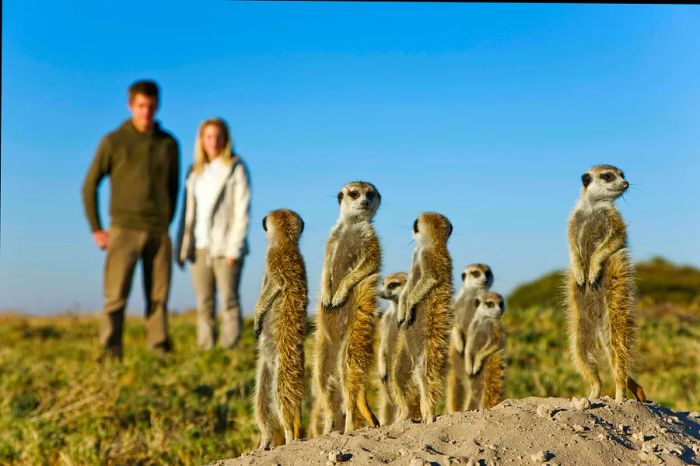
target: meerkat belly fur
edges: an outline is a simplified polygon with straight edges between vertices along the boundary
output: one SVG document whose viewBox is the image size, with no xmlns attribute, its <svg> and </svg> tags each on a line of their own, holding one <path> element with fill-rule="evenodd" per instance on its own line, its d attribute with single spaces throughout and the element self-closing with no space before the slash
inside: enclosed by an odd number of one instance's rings
<svg viewBox="0 0 700 466">
<path fill-rule="evenodd" d="M 337 224 L 332 228 L 326 244 L 321 283 L 321 303 L 318 311 L 315 345 L 314 388 L 316 398 L 313 416 L 318 424 L 318 417 L 322 418 L 322 433 L 339 430 L 344 416 L 344 431 L 348 432 L 360 427 L 363 419 L 370 425 L 378 426 L 379 422 L 367 403 L 366 385 L 371 367 L 374 362 L 374 340 L 378 302 L 378 285 L 381 262 L 380 244 L 372 223 L 372 219 L 380 204 L 381 196 L 373 184 L 365 182 L 353 182 L 344 186 L 338 195 L 340 214 Z M 318 433 L 320 426 L 315 426 L 314 433 Z"/>
<path fill-rule="evenodd" d="M 485 292 L 480 297 L 475 299 L 476 312 L 468 327 L 467 345 L 465 349 L 465 362 L 464 369 L 469 380 L 467 397 L 467 409 L 485 409 L 493 407 L 501 401 L 504 371 L 504 354 L 505 342 L 501 319 L 505 308 L 502 296 L 493 292 Z"/>
<path fill-rule="evenodd" d="M 447 356 L 449 344 L 449 333 L 452 325 L 453 313 L 452 263 L 447 246 L 447 241 L 452 231 L 452 225 L 445 216 L 432 212 L 420 214 L 414 223 L 413 235 L 416 242 L 411 269 L 406 286 L 400 296 L 398 309 L 399 341 L 399 351 L 407 350 L 411 363 L 413 377 L 401 379 L 401 367 L 396 360 L 392 371 L 394 395 L 399 411 L 398 419 L 407 419 L 410 414 L 410 401 L 407 396 L 411 391 L 410 383 L 416 384 L 420 399 L 420 409 L 423 422 L 432 423 L 435 419 L 437 406 L 441 399 L 447 367 Z"/>
<path fill-rule="evenodd" d="M 636 341 L 636 304 L 633 271 L 627 247 L 626 227 L 613 202 L 624 193 L 629 185 L 620 169 L 607 164 L 591 167 L 582 177 L 583 187 L 578 201 L 569 219 L 568 236 L 571 267 L 567 285 L 570 345 L 574 363 L 578 371 L 590 385 L 589 398 L 594 399 L 600 396 L 601 382 L 599 374 L 602 356 L 607 354 L 613 373 L 616 401 L 623 401 L 627 387 L 639 401 L 646 400 L 643 389 L 630 376 Z"/>
<path fill-rule="evenodd" d="M 402 379 L 409 378 L 411 370 L 409 357 L 405 349 L 399 352 L 398 347 L 398 328 L 397 309 L 399 297 L 407 281 L 407 274 L 403 272 L 398 272 L 387 275 L 380 291 L 380 296 L 390 302 L 389 306 L 381 317 L 379 325 L 379 341 L 377 363 L 377 369 L 379 381 L 380 408 L 379 417 L 382 425 L 387 425 L 396 421 L 396 406 L 393 400 L 391 384 L 393 380 L 389 375 L 395 360 L 401 359 L 399 366 L 402 372 L 398 378 Z M 413 391 L 411 399 L 411 416 L 420 416 L 419 403 L 417 392 Z"/>
<path fill-rule="evenodd" d="M 297 244 L 304 225 L 302 219 L 293 211 L 281 209 L 269 213 L 262 221 L 268 241 L 265 270 L 260 296 L 255 308 L 254 323 L 255 334 L 258 339 L 258 352 L 255 401 L 255 417 L 261 433 L 260 448 L 268 449 L 273 441 L 277 443 L 283 431 L 285 444 L 301 437 L 301 410 L 304 392 L 304 342 L 308 293 L 307 280 L 304 261 Z"/>
<path fill-rule="evenodd" d="M 447 410 L 451 413 L 465 410 L 468 402 L 467 398 L 469 379 L 466 375 L 464 354 L 468 341 L 467 337 L 470 323 L 476 311 L 475 301 L 485 292 L 489 290 L 493 282 L 493 274 L 491 268 L 484 264 L 471 264 L 466 267 L 462 274 L 462 285 L 455 302 L 454 322 L 451 333 L 449 353 L 449 369 L 447 381 Z"/>
</svg>

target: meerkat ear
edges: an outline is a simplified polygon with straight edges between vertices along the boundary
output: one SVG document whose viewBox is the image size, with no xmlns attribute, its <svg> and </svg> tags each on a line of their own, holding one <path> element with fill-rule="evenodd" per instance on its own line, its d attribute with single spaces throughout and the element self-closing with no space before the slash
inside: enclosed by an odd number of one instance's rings
<svg viewBox="0 0 700 466">
<path fill-rule="evenodd" d="M 300 230 L 299 234 L 303 233 L 305 227 L 305 223 L 301 217 L 299 217 L 300 225 Z"/>
<path fill-rule="evenodd" d="M 342 201 L 344 195 L 342 191 L 340 191 L 337 196 L 338 202 L 340 205 Z"/>
<path fill-rule="evenodd" d="M 262 220 L 262 226 L 264 231 L 267 231 L 267 227 L 266 223 L 267 219 L 267 216 L 265 216 Z"/>
<path fill-rule="evenodd" d="M 583 175 L 582 176 L 582 182 L 584 187 L 587 187 L 590 183 L 592 180 L 592 178 L 590 174 L 586 173 Z"/>
<path fill-rule="evenodd" d="M 413 227 L 413 229 L 414 233 L 418 233 L 418 220 L 417 218 L 414 222 Z"/>
<path fill-rule="evenodd" d="M 464 271 L 461 275 L 462 281 L 464 281 L 466 277 L 466 273 Z"/>
<path fill-rule="evenodd" d="M 475 301 L 475 306 L 478 307 L 480 306 L 481 302 L 482 301 L 478 298 L 476 298 Z"/>
<path fill-rule="evenodd" d="M 450 237 L 453 231 L 453 227 L 450 221 L 448 220 L 447 219 L 448 235 L 446 236 Z"/>
</svg>

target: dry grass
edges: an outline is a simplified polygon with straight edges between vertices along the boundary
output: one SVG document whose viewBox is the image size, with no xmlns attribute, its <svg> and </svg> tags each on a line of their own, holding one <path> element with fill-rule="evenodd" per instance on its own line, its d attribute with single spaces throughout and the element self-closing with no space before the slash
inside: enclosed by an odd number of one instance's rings
<svg viewBox="0 0 700 466">
<path fill-rule="evenodd" d="M 255 345 L 250 321 L 246 321 L 245 333 L 238 350 L 202 352 L 196 348 L 194 315 L 188 314 L 171 318 L 172 335 L 176 345 L 174 354 L 164 359 L 146 351 L 143 319 L 130 319 L 127 324 L 124 362 L 102 366 L 96 362 L 97 318 L 68 316 L 45 317 L 0 316 L 0 464 L 199 464 L 236 455 L 255 446 L 258 439 L 252 415 Z M 642 356 L 637 377 L 651 399 L 678 410 L 700 410 L 698 390 L 700 359 L 700 315 L 693 309 L 654 306 L 642 312 L 640 342 Z M 504 318 L 508 334 L 507 397 L 584 395 L 585 389 L 569 361 L 566 351 L 564 316 L 560 310 L 534 307 L 524 310 L 508 309 Z M 310 358 L 307 352 L 307 379 L 310 375 Z M 607 395 L 613 390 L 608 383 Z M 308 338 L 307 351 L 312 347 Z"/>
</svg>

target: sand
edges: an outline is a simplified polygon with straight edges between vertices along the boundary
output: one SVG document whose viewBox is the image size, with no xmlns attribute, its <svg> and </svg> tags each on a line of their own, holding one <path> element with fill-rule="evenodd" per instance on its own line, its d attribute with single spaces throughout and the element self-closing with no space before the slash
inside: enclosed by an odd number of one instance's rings
<svg viewBox="0 0 700 466">
<path fill-rule="evenodd" d="M 261 465 L 305 466 L 310 465 L 377 465 L 430 466 L 455 464 L 476 465 L 506 464 L 561 465 L 700 464 L 700 413 L 679 413 L 654 403 L 643 404 L 629 400 L 619 404 L 607 397 L 590 403 L 587 399 L 541 398 L 532 397 L 520 400 L 506 400 L 491 410 L 462 412 L 438 417 L 437 421 L 430 425 L 407 421 L 379 428 L 364 428 L 346 435 L 334 433 L 318 438 L 294 442 L 268 451 L 254 450 L 238 458 L 216 461 L 212 466 Z"/>
</svg>

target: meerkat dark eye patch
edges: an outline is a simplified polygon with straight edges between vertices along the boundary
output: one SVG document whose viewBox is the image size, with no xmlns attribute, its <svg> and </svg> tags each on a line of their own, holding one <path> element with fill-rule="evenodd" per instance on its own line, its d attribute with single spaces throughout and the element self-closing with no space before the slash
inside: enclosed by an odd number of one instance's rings
<svg viewBox="0 0 700 466">
<path fill-rule="evenodd" d="M 264 231 L 267 231 L 267 227 L 266 223 L 267 219 L 267 216 L 265 216 L 262 221 L 262 226 Z"/>
<path fill-rule="evenodd" d="M 351 191 L 350 190 L 349 195 L 351 198 L 352 199 L 357 199 L 359 197 L 359 193 L 356 191 Z"/>
<path fill-rule="evenodd" d="M 582 176 L 582 182 L 584 187 L 587 187 L 590 183 L 592 180 L 592 178 L 590 174 L 586 173 L 583 175 Z"/>
<path fill-rule="evenodd" d="M 387 285 L 388 290 L 389 289 L 392 290 L 398 287 L 399 285 L 399 283 L 397 282 L 392 282 Z"/>
<path fill-rule="evenodd" d="M 614 174 L 608 172 L 601 174 L 601 179 L 602 179 L 607 182 L 614 180 L 615 176 Z"/>
<path fill-rule="evenodd" d="M 470 272 L 471 275 L 476 278 L 480 277 L 481 275 L 480 271 L 476 270 Z"/>
<path fill-rule="evenodd" d="M 413 227 L 413 229 L 414 233 L 418 233 L 418 220 L 417 218 L 414 222 Z"/>
<path fill-rule="evenodd" d="M 495 304 L 494 303 L 493 301 L 489 301 L 486 303 L 487 307 L 492 308 L 493 308 Z"/>
</svg>

